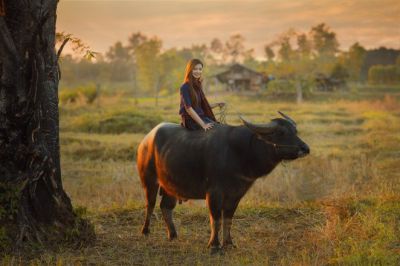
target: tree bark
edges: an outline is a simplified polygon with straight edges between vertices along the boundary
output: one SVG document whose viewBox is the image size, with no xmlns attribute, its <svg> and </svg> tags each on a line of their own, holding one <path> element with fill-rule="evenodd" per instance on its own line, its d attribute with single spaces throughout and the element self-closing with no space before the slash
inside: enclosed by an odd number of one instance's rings
<svg viewBox="0 0 400 266">
<path fill-rule="evenodd" d="M 3 207 L 12 214 L 11 218 L 0 217 L 0 223 L 16 224 L 16 227 L 11 236 L 19 246 L 26 240 L 43 242 L 56 236 L 64 236 L 69 229 L 77 226 L 74 212 L 69 198 L 63 189 L 61 177 L 59 139 L 58 87 L 59 76 L 55 46 L 55 31 L 57 0 L 4 0 L 4 16 L 0 16 L 0 179 L 0 193 L 7 187 L 14 187 L 18 202 L 3 198 Z"/>
</svg>

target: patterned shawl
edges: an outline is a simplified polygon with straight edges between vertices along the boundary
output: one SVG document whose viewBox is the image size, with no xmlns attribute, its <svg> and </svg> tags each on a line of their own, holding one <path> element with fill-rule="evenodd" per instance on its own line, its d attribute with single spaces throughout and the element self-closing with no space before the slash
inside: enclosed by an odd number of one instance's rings
<svg viewBox="0 0 400 266">
<path fill-rule="evenodd" d="M 202 108 L 206 116 L 210 118 L 211 119 L 216 122 L 216 119 L 211 107 L 209 103 L 206 98 L 202 89 L 200 89 L 201 104 L 201 108 Z"/>
</svg>

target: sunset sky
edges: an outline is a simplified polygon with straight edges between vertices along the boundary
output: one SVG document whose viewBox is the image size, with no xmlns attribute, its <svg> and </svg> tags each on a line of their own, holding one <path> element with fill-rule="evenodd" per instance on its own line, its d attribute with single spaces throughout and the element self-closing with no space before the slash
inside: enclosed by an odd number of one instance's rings
<svg viewBox="0 0 400 266">
<path fill-rule="evenodd" d="M 95 51 L 104 52 L 117 41 L 127 42 L 128 37 L 131 33 L 139 31 L 149 36 L 156 35 L 162 39 L 164 49 L 175 47 L 188 47 L 194 44 L 209 43 L 215 36 L 225 42 L 231 34 L 240 33 L 246 38 L 246 48 L 254 48 L 258 58 L 263 58 L 263 46 L 275 39 L 277 35 L 291 28 L 308 32 L 311 27 L 324 22 L 336 33 L 342 50 L 346 50 L 350 45 L 357 41 L 367 48 L 383 46 L 394 48 L 400 48 L 400 0 L 358 0 L 354 1 L 330 0 L 261 0 L 215 0 L 177 0 L 173 1 L 159 0 L 133 1 L 91 0 L 82 1 L 70 0 L 60 0 L 58 6 L 57 31 L 64 31 L 82 39 L 86 43 Z"/>
</svg>

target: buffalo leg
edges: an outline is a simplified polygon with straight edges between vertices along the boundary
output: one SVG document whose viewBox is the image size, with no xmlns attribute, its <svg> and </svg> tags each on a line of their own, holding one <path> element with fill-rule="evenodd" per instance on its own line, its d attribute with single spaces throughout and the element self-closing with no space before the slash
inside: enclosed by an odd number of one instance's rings
<svg viewBox="0 0 400 266">
<path fill-rule="evenodd" d="M 210 192 L 212 193 L 207 193 L 206 198 L 207 203 L 210 213 L 210 218 L 211 234 L 210 239 L 207 247 L 211 247 L 212 251 L 212 252 L 216 250 L 220 249 L 220 244 L 219 240 L 218 235 L 220 229 L 221 221 L 222 199 L 222 197 L 220 193 L 214 192 Z"/>
<path fill-rule="evenodd" d="M 152 215 L 155 205 L 156 201 L 157 193 L 159 187 L 157 183 L 153 184 L 146 185 L 145 189 L 146 199 L 146 207 L 145 220 L 144 224 L 142 228 L 142 234 L 147 235 L 150 231 L 149 232 L 150 219 Z"/>
<path fill-rule="evenodd" d="M 232 219 L 235 212 L 237 208 L 239 201 L 240 200 L 232 201 L 234 200 L 229 200 L 224 203 L 223 210 L 223 238 L 223 247 L 227 247 L 230 246 L 235 247 L 232 240 L 230 232 L 231 231 Z"/>
<path fill-rule="evenodd" d="M 172 216 L 172 210 L 175 208 L 177 199 L 168 195 L 164 192 L 160 203 L 160 207 L 162 212 L 163 218 L 167 226 L 168 232 L 168 238 L 171 240 L 177 237 L 177 235 Z"/>
</svg>

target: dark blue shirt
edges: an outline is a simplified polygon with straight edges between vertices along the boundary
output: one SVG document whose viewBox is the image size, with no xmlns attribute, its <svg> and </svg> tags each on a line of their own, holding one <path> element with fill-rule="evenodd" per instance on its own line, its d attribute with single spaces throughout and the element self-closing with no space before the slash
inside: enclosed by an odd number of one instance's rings
<svg viewBox="0 0 400 266">
<path fill-rule="evenodd" d="M 189 116 L 185 108 L 187 108 L 192 107 L 200 117 L 204 120 L 205 116 L 204 111 L 199 104 L 195 107 L 192 102 L 190 96 L 190 91 L 189 93 L 190 85 L 187 83 L 185 83 L 181 86 L 180 91 L 180 95 L 181 97 L 179 114 L 182 115 Z M 195 90 L 197 94 L 197 98 L 201 100 L 201 97 L 199 93 Z"/>
</svg>

